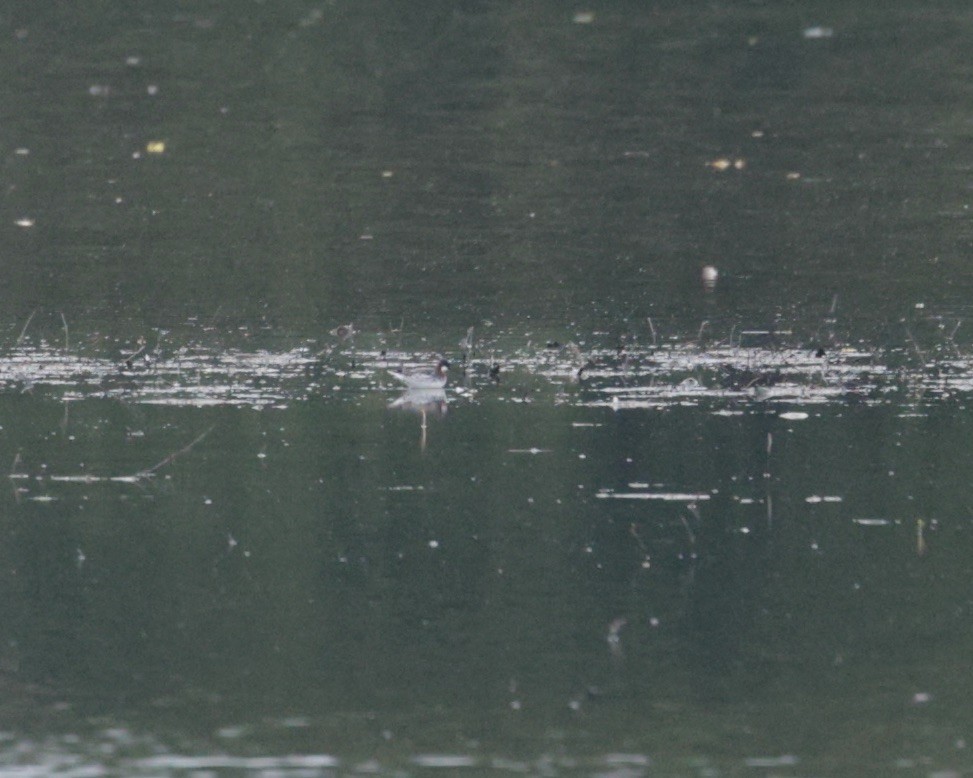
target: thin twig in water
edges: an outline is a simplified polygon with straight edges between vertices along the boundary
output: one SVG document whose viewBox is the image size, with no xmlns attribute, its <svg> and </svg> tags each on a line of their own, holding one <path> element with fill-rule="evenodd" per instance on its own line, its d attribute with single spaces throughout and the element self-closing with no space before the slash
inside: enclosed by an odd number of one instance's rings
<svg viewBox="0 0 973 778">
<path fill-rule="evenodd" d="M 224 305 L 220 304 L 215 311 L 209 323 L 209 328 L 215 326 L 216 321 L 220 314 L 223 306 Z"/>
<path fill-rule="evenodd" d="M 684 515 L 680 514 L 679 517 L 687 533 L 689 541 L 691 545 L 695 545 L 696 539 L 695 535 L 691 528 L 690 524 Z"/>
<path fill-rule="evenodd" d="M 653 345 L 654 348 L 657 347 L 657 335 L 651 317 L 647 317 L 647 322 L 649 326 L 652 337 Z"/>
<path fill-rule="evenodd" d="M 15 343 L 15 346 L 19 346 L 24 338 L 28 328 L 37 311 L 35 309 L 28 318 Z"/>
<path fill-rule="evenodd" d="M 62 320 L 64 332 L 65 340 L 65 350 L 66 352 L 70 350 L 69 339 L 69 335 L 68 324 L 65 316 L 63 312 L 59 312 Z"/>
<path fill-rule="evenodd" d="M 709 323 L 708 320 L 703 320 L 698 331 L 697 341 L 701 343 L 704 330 Z"/>
<path fill-rule="evenodd" d="M 139 347 L 137 351 L 129 355 L 123 359 L 123 363 L 131 370 L 133 366 L 133 360 L 145 352 L 147 347 L 147 341 L 143 336 L 138 339 Z"/>
<path fill-rule="evenodd" d="M 960 355 L 960 350 L 955 341 L 955 336 L 962 323 L 961 319 L 956 322 L 956 324 L 951 333 L 947 337 L 948 342 L 949 342 L 953 349 L 954 353 L 958 356 Z"/>
<path fill-rule="evenodd" d="M 921 361 L 924 363 L 926 358 L 923 352 L 919 346 L 911 331 L 907 325 L 906 329 L 906 333 L 914 348 Z"/>
<path fill-rule="evenodd" d="M 170 463 L 183 454 L 188 452 L 206 437 L 215 427 L 211 426 L 198 436 L 194 440 L 184 447 L 172 453 L 153 466 L 140 471 L 132 476 L 138 478 L 145 478 L 151 476 L 159 469 Z"/>
</svg>

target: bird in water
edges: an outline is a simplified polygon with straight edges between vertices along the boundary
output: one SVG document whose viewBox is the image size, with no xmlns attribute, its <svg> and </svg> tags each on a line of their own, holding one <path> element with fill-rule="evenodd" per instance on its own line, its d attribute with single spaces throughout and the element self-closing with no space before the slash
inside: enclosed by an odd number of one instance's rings
<svg viewBox="0 0 973 778">
<path fill-rule="evenodd" d="M 399 372 L 390 370 L 389 374 L 410 389 L 443 389 L 447 382 L 447 371 L 450 366 L 449 360 L 441 359 L 432 371 L 421 371 Z"/>
</svg>

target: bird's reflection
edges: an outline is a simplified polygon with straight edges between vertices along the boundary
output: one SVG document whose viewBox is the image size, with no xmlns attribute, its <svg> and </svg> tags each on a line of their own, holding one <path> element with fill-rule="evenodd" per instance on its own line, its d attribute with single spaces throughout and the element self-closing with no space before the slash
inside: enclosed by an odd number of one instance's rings
<svg viewBox="0 0 973 778">
<path fill-rule="evenodd" d="M 421 447 L 425 449 L 427 432 L 427 417 L 440 418 L 446 416 L 448 402 L 445 391 L 441 389 L 410 389 L 389 403 L 389 408 L 416 413 L 421 416 Z"/>
</svg>

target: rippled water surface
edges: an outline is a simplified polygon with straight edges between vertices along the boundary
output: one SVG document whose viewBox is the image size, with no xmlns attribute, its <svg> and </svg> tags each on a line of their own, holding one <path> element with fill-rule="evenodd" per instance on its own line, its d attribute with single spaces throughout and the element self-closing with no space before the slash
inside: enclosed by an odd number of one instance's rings
<svg viewBox="0 0 973 778">
<path fill-rule="evenodd" d="M 25 5 L 0 14 L 1 105 L 0 461 L 7 484 L 0 501 L 0 776 L 657 775 L 965 775 L 973 769 L 969 674 L 973 527 L 971 397 L 968 62 L 973 18 L 962 4 L 706 4 L 313 3 L 283 2 Z M 430 367 L 448 358 L 448 385 L 409 390 L 392 374 Z"/>
</svg>

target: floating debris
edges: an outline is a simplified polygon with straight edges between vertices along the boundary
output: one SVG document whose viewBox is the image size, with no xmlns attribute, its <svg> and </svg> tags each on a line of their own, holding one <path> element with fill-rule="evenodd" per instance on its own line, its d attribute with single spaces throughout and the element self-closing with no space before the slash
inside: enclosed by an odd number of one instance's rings
<svg viewBox="0 0 973 778">
<path fill-rule="evenodd" d="M 724 172 L 732 169 L 740 171 L 746 168 L 747 164 L 745 159 L 741 158 L 724 158 L 726 157 L 712 160 L 706 164 L 717 172 Z"/>
</svg>

